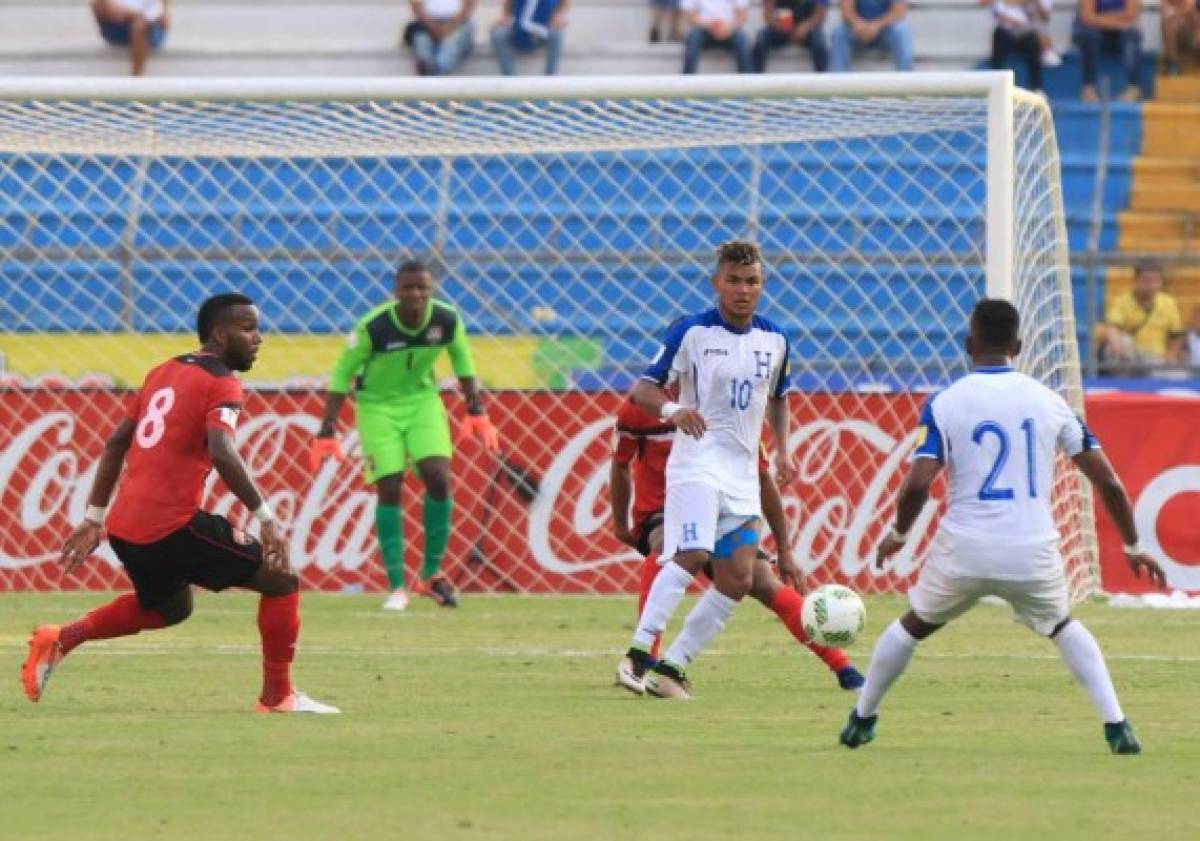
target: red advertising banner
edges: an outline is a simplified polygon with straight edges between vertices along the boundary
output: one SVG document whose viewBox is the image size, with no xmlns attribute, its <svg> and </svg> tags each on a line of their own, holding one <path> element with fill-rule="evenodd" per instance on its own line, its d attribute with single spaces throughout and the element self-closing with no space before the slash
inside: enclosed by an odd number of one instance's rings
<svg viewBox="0 0 1200 841">
<path fill-rule="evenodd" d="M 502 456 L 487 455 L 471 440 L 462 444 L 454 457 L 454 526 L 445 566 L 458 585 L 468 591 L 567 593 L 619 593 L 636 589 L 637 555 L 612 537 L 607 486 L 617 394 L 492 394 L 490 408 L 503 441 Z M 799 481 L 783 493 L 796 558 L 813 582 L 841 581 L 865 593 L 908 589 L 937 520 L 932 505 L 914 525 L 915 540 L 885 573 L 872 569 L 873 550 L 891 518 L 895 492 L 915 442 L 914 425 L 923 395 L 809 395 L 796 407 L 791 447 L 800 469 Z M 81 573 L 64 578 L 55 563 L 64 538 L 83 515 L 96 462 L 124 394 L 112 389 L 0 389 L 0 587 L 0 591 L 128 587 L 122 571 L 105 543 Z M 321 408 L 321 398 L 311 393 L 251 392 L 237 437 L 239 449 L 289 534 L 292 562 L 310 588 L 383 590 L 385 583 L 373 531 L 374 494 L 361 478 L 355 434 L 345 437 L 349 460 L 310 473 L 304 457 Z M 1144 545 L 1162 561 L 1173 587 L 1200 592 L 1200 519 L 1193 515 L 1200 497 L 1200 402 L 1144 395 L 1089 398 L 1089 420 L 1131 493 Z M 1102 512 L 1098 514 L 1104 588 L 1111 592 L 1140 592 L 1146 587 L 1127 572 L 1118 538 Z M 407 566 L 420 567 L 420 486 L 410 478 L 404 492 Z M 214 476 L 206 493 L 205 507 L 248 526 L 247 513 Z"/>
<path fill-rule="evenodd" d="M 1088 422 L 1123 481 L 1134 506 L 1135 520 L 1142 545 L 1164 568 L 1169 588 L 1200 593 L 1200 486 L 1200 400 L 1143 394 L 1102 394 L 1088 397 Z M 1097 500 L 1096 513 L 1103 586 L 1105 592 L 1140 593 L 1152 590 L 1145 578 L 1135 578 L 1125 563 L 1121 539 Z"/>
</svg>

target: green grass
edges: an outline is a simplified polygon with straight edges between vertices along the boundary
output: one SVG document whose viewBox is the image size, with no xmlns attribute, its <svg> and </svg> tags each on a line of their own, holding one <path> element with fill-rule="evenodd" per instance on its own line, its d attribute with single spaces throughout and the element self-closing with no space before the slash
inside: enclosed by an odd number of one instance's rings
<svg viewBox="0 0 1200 841">
<path fill-rule="evenodd" d="M 259 674 L 253 598 L 245 595 L 203 596 L 185 626 L 81 648 L 61 665 L 40 705 L 26 703 L 16 680 L 28 630 L 37 622 L 69 620 L 102 598 L 94 594 L 37 595 L 0 595 L 0 673 L 10 675 L 0 696 L 0 839 L 261 838 L 300 839 L 448 838 L 605 839 L 620 837 L 846 839 L 1187 837 L 1200 780 L 1200 739 L 1195 712 L 1200 673 L 1199 618 L 1189 612 L 1122 611 L 1089 604 L 1079 611 L 1107 652 L 1123 703 L 1147 749 L 1141 757 L 1112 757 L 1085 694 L 1073 684 L 1051 646 L 1012 623 L 1004 607 L 983 606 L 927 642 L 884 706 L 875 744 L 851 753 L 835 743 L 851 701 L 812 655 L 795 647 L 774 618 L 748 603 L 691 672 L 698 700 L 681 704 L 635 698 L 611 686 L 612 670 L 631 629 L 631 599 L 467 597 L 457 613 L 422 602 L 405 615 L 383 615 L 375 597 L 306 596 L 297 678 L 302 689 L 345 710 L 340 718 L 251 715 Z M 872 599 L 869 631 L 853 653 L 862 668 L 876 633 L 903 609 L 900 598 Z"/>
</svg>

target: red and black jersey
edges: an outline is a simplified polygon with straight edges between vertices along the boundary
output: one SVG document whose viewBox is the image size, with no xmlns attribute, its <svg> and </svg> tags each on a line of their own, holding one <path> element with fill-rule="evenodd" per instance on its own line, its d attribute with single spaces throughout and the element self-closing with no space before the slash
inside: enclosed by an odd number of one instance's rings
<svg viewBox="0 0 1200 841">
<path fill-rule="evenodd" d="M 647 413 L 628 399 L 622 405 L 616 417 L 616 444 L 613 459 L 619 464 L 631 464 L 633 483 L 633 528 L 635 532 L 647 516 L 662 511 L 665 503 L 665 471 L 675 432 L 674 425 Z"/>
<path fill-rule="evenodd" d="M 642 522 L 649 516 L 663 511 L 665 504 L 665 472 L 675 433 L 675 426 L 669 422 L 648 414 L 628 398 L 622 405 L 616 417 L 616 444 L 613 458 L 619 464 L 632 464 L 633 488 L 633 507 L 632 528 L 635 533 Z M 769 463 L 765 444 L 760 443 L 759 464 L 760 474 L 769 471 Z"/>
<path fill-rule="evenodd" d="M 221 360 L 210 354 L 195 352 L 171 359 L 148 372 L 140 391 L 128 400 L 125 416 L 135 424 L 134 437 L 126 458 L 127 468 L 107 522 L 108 532 L 128 542 L 142 544 L 159 540 L 187 523 L 199 509 L 207 476 L 213 465 L 207 447 L 207 429 L 219 428 L 233 434 L 240 413 L 243 393 L 240 381 Z"/>
</svg>

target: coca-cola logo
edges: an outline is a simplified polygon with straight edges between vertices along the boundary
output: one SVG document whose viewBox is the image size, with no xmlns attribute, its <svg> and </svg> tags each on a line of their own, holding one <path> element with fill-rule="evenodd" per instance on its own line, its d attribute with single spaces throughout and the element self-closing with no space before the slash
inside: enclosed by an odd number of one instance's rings
<svg viewBox="0 0 1200 841">
<path fill-rule="evenodd" d="M 1163 569 L 1170 587 L 1185 590 L 1200 590 L 1200 567 L 1179 562 L 1165 551 L 1159 539 L 1159 518 L 1164 507 L 1176 496 L 1186 493 L 1200 493 L 1200 465 L 1188 464 L 1167 469 L 1155 476 L 1143 489 L 1134 508 L 1134 513 L 1138 534 L 1145 550 L 1159 562 Z"/>
<path fill-rule="evenodd" d="M 794 558 L 809 574 L 820 568 L 851 579 L 865 572 L 873 576 L 911 576 L 919 566 L 913 550 L 922 545 L 937 516 L 938 502 L 930 500 L 914 524 L 909 542 L 883 572 L 873 569 L 874 549 L 882 535 L 894 503 L 894 493 L 916 441 L 915 431 L 898 439 L 868 420 L 817 420 L 796 428 L 787 443 L 800 471 L 795 486 L 782 489 Z M 611 521 L 602 502 L 612 460 L 589 458 L 589 452 L 603 435 L 606 439 L 612 428 L 611 418 L 590 422 L 573 435 L 557 453 L 543 479 L 542 490 L 530 513 L 527 538 L 533 558 L 542 568 L 564 576 L 638 559 L 635 552 L 626 548 L 589 557 L 565 556 L 555 549 L 554 524 L 568 522 L 580 539 L 608 533 Z M 583 491 L 570 499 L 563 491 L 565 481 L 578 474 L 583 474 Z M 852 465 L 849 454 L 861 460 L 865 448 L 869 457 Z M 587 545 L 600 546 L 600 540 L 590 540 Z"/>
</svg>

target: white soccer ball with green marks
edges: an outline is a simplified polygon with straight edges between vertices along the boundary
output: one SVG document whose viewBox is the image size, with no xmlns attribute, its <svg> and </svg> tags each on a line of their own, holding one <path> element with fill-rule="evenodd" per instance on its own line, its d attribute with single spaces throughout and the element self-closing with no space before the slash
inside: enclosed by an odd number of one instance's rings
<svg viewBox="0 0 1200 841">
<path fill-rule="evenodd" d="M 857 593 L 845 586 L 831 584 L 819 587 L 805 597 L 801 617 L 803 627 L 808 640 L 826 646 L 846 647 L 852 644 L 865 627 L 866 613 L 865 605 Z"/>
</svg>

